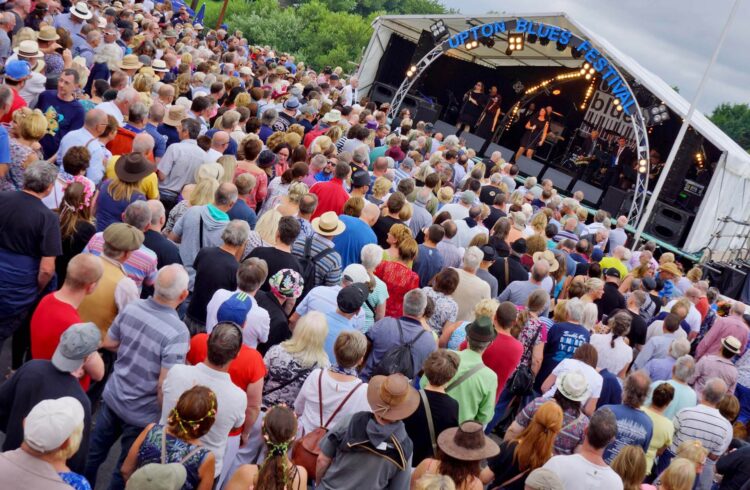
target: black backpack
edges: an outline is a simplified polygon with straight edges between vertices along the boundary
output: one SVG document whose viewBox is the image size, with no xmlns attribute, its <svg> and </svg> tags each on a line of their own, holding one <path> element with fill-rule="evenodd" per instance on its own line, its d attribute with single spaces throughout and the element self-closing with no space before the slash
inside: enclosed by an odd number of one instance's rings
<svg viewBox="0 0 750 490">
<path fill-rule="evenodd" d="M 395 346 L 388 350 L 380 361 L 375 367 L 371 376 L 382 375 L 386 376 L 397 373 L 400 373 L 412 380 L 417 373 L 414 372 L 414 360 L 411 348 L 426 331 L 424 329 L 409 342 L 404 344 L 403 330 L 400 319 L 397 319 L 400 340 L 399 345 Z"/>
<path fill-rule="evenodd" d="M 298 258 L 298 261 L 301 267 L 304 284 L 303 289 L 303 293 L 298 300 L 298 304 L 307 293 L 316 286 L 316 265 L 321 259 L 336 251 L 332 248 L 328 248 L 320 252 L 314 256 L 312 256 L 312 247 L 313 236 L 311 236 L 306 239 L 304 249 L 304 254 L 302 258 Z"/>
</svg>

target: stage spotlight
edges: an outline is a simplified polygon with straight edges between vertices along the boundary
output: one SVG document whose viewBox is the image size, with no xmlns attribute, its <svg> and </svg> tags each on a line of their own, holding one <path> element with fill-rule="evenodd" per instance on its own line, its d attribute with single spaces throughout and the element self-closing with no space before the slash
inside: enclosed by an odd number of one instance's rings
<svg viewBox="0 0 750 490">
<path fill-rule="evenodd" d="M 416 73 L 417 69 L 416 65 L 413 65 L 408 69 L 406 74 L 408 78 L 410 78 Z"/>
<path fill-rule="evenodd" d="M 509 47 L 505 50 L 505 54 L 508 56 L 511 56 L 513 54 L 513 50 Z"/>
<path fill-rule="evenodd" d="M 490 37 L 484 37 L 479 40 L 479 43 L 489 48 L 493 48 L 495 44 L 495 42 L 494 38 Z"/>
<path fill-rule="evenodd" d="M 512 51 L 518 51 L 524 48 L 524 33 L 508 33 L 508 49 Z"/>
<path fill-rule="evenodd" d="M 560 95 L 561 91 L 560 89 L 554 89 L 552 92 L 553 95 Z"/>
<path fill-rule="evenodd" d="M 528 34 L 526 41 L 531 44 L 536 43 L 538 39 L 538 36 L 535 34 Z"/>
<path fill-rule="evenodd" d="M 525 88 L 523 83 L 520 81 L 516 81 L 512 86 L 513 90 L 518 94 L 519 94 L 524 91 Z"/>
<path fill-rule="evenodd" d="M 562 43 L 559 40 L 556 44 L 556 47 L 557 51 L 563 52 L 564 51 L 567 49 L 567 45 Z"/>
<path fill-rule="evenodd" d="M 478 47 L 479 44 L 478 41 L 474 40 L 467 43 L 466 42 L 465 48 L 468 50 L 472 50 Z"/>
<path fill-rule="evenodd" d="M 434 43 L 437 43 L 449 35 L 448 30 L 443 20 L 441 19 L 430 26 L 430 30 L 432 34 Z"/>
<path fill-rule="evenodd" d="M 645 159 L 640 159 L 639 161 L 638 168 L 638 172 L 644 174 L 646 173 L 647 169 L 647 160 Z"/>
<path fill-rule="evenodd" d="M 539 40 L 539 44 L 543 46 L 546 46 L 550 43 L 549 38 L 546 38 L 546 37 Z"/>
</svg>

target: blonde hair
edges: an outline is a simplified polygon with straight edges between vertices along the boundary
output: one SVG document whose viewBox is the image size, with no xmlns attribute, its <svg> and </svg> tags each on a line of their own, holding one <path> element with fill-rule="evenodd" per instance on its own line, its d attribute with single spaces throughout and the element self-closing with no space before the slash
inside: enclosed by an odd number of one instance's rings
<svg viewBox="0 0 750 490">
<path fill-rule="evenodd" d="M 287 197 L 292 203 L 298 204 L 305 195 L 308 194 L 309 190 L 308 186 L 303 182 L 292 182 L 289 187 L 287 193 Z"/>
<path fill-rule="evenodd" d="M 493 318 L 500 303 L 495 299 L 482 299 L 475 305 L 474 309 L 474 313 L 476 317 L 484 316 L 483 317 Z"/>
<path fill-rule="evenodd" d="M 407 202 L 406 202 L 400 211 L 399 210 L 398 218 L 403 221 L 406 222 L 412 218 L 413 214 L 413 209 L 411 203 Z"/>
<path fill-rule="evenodd" d="M 664 471 L 660 477 L 660 488 L 664 490 L 692 490 L 696 477 L 695 467 L 693 462 L 685 458 L 678 457 L 672 460 L 668 468 Z"/>
<path fill-rule="evenodd" d="M 700 465 L 704 464 L 709 452 L 702 444 L 700 440 L 686 440 L 679 445 L 676 452 L 676 457 L 688 459 L 696 465 Z"/>
<path fill-rule="evenodd" d="M 256 233 L 265 241 L 272 245 L 276 245 L 276 235 L 279 223 L 282 216 L 278 210 L 274 208 L 269 210 L 261 215 L 261 216 L 257 221 L 255 228 Z"/>
<path fill-rule="evenodd" d="M 40 140 L 46 132 L 48 127 L 47 119 L 39 109 L 32 110 L 27 107 L 23 107 L 13 113 L 12 119 L 18 128 L 19 136 L 25 139 L 36 141 Z"/>
<path fill-rule="evenodd" d="M 284 143 L 287 143 L 293 149 L 300 145 L 302 141 L 302 137 L 296 132 L 292 131 L 288 131 L 288 132 L 284 134 Z"/>
<path fill-rule="evenodd" d="M 321 313 L 317 311 L 311 311 L 300 318 L 296 324 L 290 339 L 285 341 L 280 344 L 282 348 L 292 355 L 303 368 L 308 368 L 314 366 L 326 367 L 330 365 L 330 361 L 324 348 L 325 340 L 328 334 L 328 326 L 326 317 Z"/>
<path fill-rule="evenodd" d="M 155 81 L 153 77 L 148 74 L 142 73 L 134 75 L 132 87 L 139 93 L 144 93 L 150 95 Z"/>
<path fill-rule="evenodd" d="M 252 99 L 249 93 L 245 92 L 240 92 L 235 98 L 235 106 L 239 108 L 240 107 L 248 107 L 252 103 Z"/>
<path fill-rule="evenodd" d="M 643 481 L 646 475 L 647 464 L 645 455 L 641 447 L 633 445 L 627 445 L 620 451 L 611 464 L 612 469 L 620 476 L 623 482 L 623 490 L 640 490 Z"/>
<path fill-rule="evenodd" d="M 82 440 L 84 425 L 82 422 L 80 425 L 73 430 L 68 439 L 68 444 L 65 448 L 61 448 L 55 451 L 54 454 L 55 458 L 65 461 L 74 456 L 78 452 Z"/>
<path fill-rule="evenodd" d="M 531 220 L 530 225 L 536 234 L 544 235 L 545 229 L 548 223 L 548 220 L 546 214 L 542 212 L 535 215 Z"/>
<path fill-rule="evenodd" d="M 319 153 L 323 154 L 334 145 L 330 137 L 323 135 L 316 138 L 311 146 L 310 150 L 310 154 L 314 155 Z"/>
<path fill-rule="evenodd" d="M 373 185 L 373 196 L 379 199 L 385 196 L 392 187 L 392 182 L 385 177 L 380 176 L 376 179 Z"/>
<path fill-rule="evenodd" d="M 221 181 L 224 176 L 224 170 L 223 166 L 215 162 L 213 163 L 205 163 L 199 166 L 196 170 L 194 174 L 194 180 L 196 184 L 201 182 L 205 180 L 212 180 Z"/>
<path fill-rule="evenodd" d="M 188 200 L 191 206 L 214 204 L 215 194 L 219 187 L 219 181 L 214 179 L 204 179 L 195 185 L 190 195 Z"/>
<path fill-rule="evenodd" d="M 454 194 L 453 188 L 447 187 L 441 187 L 437 194 L 438 201 L 443 204 L 447 204 L 452 202 Z"/>
<path fill-rule="evenodd" d="M 604 281 L 598 278 L 592 278 L 585 279 L 584 286 L 586 293 L 590 293 L 598 290 L 604 288 Z"/>
<path fill-rule="evenodd" d="M 223 176 L 219 180 L 220 183 L 229 183 L 233 182 L 234 174 L 237 167 L 237 160 L 234 156 L 230 155 L 224 155 L 218 158 L 217 163 L 222 166 L 223 170 Z"/>
<path fill-rule="evenodd" d="M 443 475 L 426 473 L 415 482 L 414 490 L 456 490 L 455 484 L 449 476 Z"/>
</svg>

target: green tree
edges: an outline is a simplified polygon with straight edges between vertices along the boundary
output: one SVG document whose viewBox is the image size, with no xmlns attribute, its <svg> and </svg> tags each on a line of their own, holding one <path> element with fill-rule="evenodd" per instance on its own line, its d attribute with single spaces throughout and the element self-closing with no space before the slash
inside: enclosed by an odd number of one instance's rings
<svg viewBox="0 0 750 490">
<path fill-rule="evenodd" d="M 737 104 L 723 103 L 714 109 L 710 117 L 711 121 L 726 133 L 746 151 L 750 151 L 750 107 L 747 103 Z"/>
</svg>

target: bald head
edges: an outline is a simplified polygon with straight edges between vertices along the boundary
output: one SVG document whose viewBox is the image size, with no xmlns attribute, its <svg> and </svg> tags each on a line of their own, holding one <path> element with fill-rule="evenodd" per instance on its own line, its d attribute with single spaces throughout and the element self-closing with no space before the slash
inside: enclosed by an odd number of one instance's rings
<svg viewBox="0 0 750 490">
<path fill-rule="evenodd" d="M 378 207 L 373 203 L 369 201 L 366 201 L 360 217 L 364 222 L 372 226 L 376 223 L 380 215 L 380 211 Z"/>
<path fill-rule="evenodd" d="M 107 114 L 103 111 L 99 109 L 94 108 L 86 113 L 85 118 L 84 125 L 89 132 L 95 135 L 99 135 L 108 121 Z"/>
<path fill-rule="evenodd" d="M 613 252 L 613 256 L 621 260 L 625 257 L 626 251 L 627 249 L 623 246 L 616 246 Z"/>
<path fill-rule="evenodd" d="M 165 208 L 161 201 L 153 199 L 146 202 L 151 212 L 151 229 L 158 229 L 164 224 L 165 216 Z"/>
<path fill-rule="evenodd" d="M 148 116 L 150 121 L 155 125 L 161 124 L 165 115 L 165 106 L 159 102 L 155 102 L 150 107 Z"/>
<path fill-rule="evenodd" d="M 742 302 L 738 301 L 732 304 L 731 313 L 736 315 L 740 315 L 740 316 L 744 314 L 746 309 L 746 305 Z"/>
<path fill-rule="evenodd" d="M 723 397 L 727 394 L 728 386 L 721 378 L 712 378 L 707 381 L 701 394 L 701 402 L 706 405 L 714 407 L 720 403 Z"/>
<path fill-rule="evenodd" d="M 540 282 L 544 280 L 547 276 L 549 272 L 550 267 L 549 263 L 545 260 L 539 260 L 533 264 L 531 271 L 532 279 L 536 282 Z"/>
<path fill-rule="evenodd" d="M 624 228 L 627 224 L 628 220 L 627 216 L 619 216 L 617 219 L 616 224 L 617 228 Z"/>
<path fill-rule="evenodd" d="M 229 133 L 225 131 L 217 131 L 213 136 L 211 142 L 211 148 L 222 153 L 226 150 L 228 144 L 230 139 Z"/>
<path fill-rule="evenodd" d="M 155 143 L 154 139 L 151 135 L 144 131 L 144 132 L 139 133 L 134 137 L 132 147 L 132 152 L 142 154 L 146 156 L 154 149 Z"/>
<path fill-rule="evenodd" d="M 175 307 L 181 303 L 187 295 L 187 291 L 189 279 L 188 274 L 182 265 L 176 264 L 172 264 L 161 268 L 158 272 L 155 283 L 155 290 L 154 299 L 158 302 Z"/>
<path fill-rule="evenodd" d="M 68 288 L 74 291 L 81 291 L 91 287 L 92 290 L 103 274 L 103 267 L 100 258 L 91 254 L 83 253 L 73 257 L 68 264 L 65 281 L 63 287 Z"/>
</svg>

